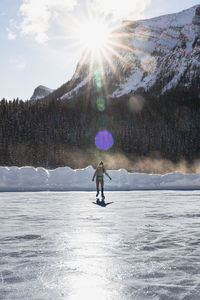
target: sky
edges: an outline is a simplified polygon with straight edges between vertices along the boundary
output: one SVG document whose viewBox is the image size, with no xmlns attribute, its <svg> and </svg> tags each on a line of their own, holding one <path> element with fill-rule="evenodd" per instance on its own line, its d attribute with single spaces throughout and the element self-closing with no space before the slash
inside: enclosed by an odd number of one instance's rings
<svg viewBox="0 0 200 300">
<path fill-rule="evenodd" d="M 55 89 L 71 79 L 81 56 L 82 49 L 78 40 L 74 33 L 74 28 L 79 28 L 87 20 L 89 15 L 101 16 L 105 15 L 114 20 L 115 23 L 120 23 L 124 19 L 134 20 L 154 17 L 171 13 L 175 13 L 199 4 L 199 0 L 128 0 L 40 0 L 0 0 L 0 89 L 0 99 L 4 98 L 11 100 L 18 97 L 23 100 L 30 99 L 36 86 L 43 85 Z"/>
</svg>

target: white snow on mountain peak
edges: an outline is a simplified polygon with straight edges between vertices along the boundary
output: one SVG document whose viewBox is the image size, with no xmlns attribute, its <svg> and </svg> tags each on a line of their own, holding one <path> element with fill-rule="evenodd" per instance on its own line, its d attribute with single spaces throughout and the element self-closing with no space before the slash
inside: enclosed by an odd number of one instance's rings
<svg viewBox="0 0 200 300">
<path fill-rule="evenodd" d="M 134 22 L 128 22 L 127 30 L 128 30 L 130 37 L 129 44 L 128 46 L 133 48 L 131 55 L 137 63 L 138 67 L 131 68 L 129 76 L 125 76 L 125 80 L 122 84 L 120 83 L 118 88 L 114 90 L 112 97 L 119 97 L 125 94 L 136 91 L 139 88 L 143 88 L 147 91 L 149 89 L 161 78 L 173 77 L 171 79 L 166 81 L 162 88 L 162 93 L 178 85 L 182 75 L 188 71 L 189 73 L 194 65 L 198 67 L 200 66 L 199 55 L 194 46 L 194 41 L 200 38 L 199 32 L 200 26 L 194 24 L 193 20 L 198 16 L 195 15 L 198 5 L 189 9 L 178 13 L 159 17 L 151 19 Z M 120 54 L 125 58 L 128 54 L 126 50 L 122 50 Z M 146 64 L 147 68 L 143 67 L 144 57 L 149 57 L 144 64 Z M 147 67 L 150 65 L 154 64 L 153 69 Z"/>
<path fill-rule="evenodd" d="M 88 76 L 85 77 L 87 78 L 85 78 L 76 86 L 71 90 L 65 94 L 59 99 L 63 100 L 66 99 L 70 99 L 74 96 L 75 96 L 79 89 L 87 84 L 88 80 Z M 75 78 L 78 79 L 78 76 Z"/>
<path fill-rule="evenodd" d="M 139 89 L 150 90 L 153 86 L 158 85 L 160 94 L 164 93 L 169 89 L 174 88 L 179 85 L 182 78 L 187 78 L 187 85 L 184 81 L 184 85 L 189 87 L 192 80 L 197 74 L 200 67 L 200 6 L 196 6 L 178 13 L 166 15 L 145 20 L 133 21 L 124 21 L 121 31 L 123 37 L 120 41 L 125 47 L 115 49 L 122 58 L 112 55 L 112 63 L 119 74 L 119 78 L 117 82 L 113 69 L 104 58 L 103 62 L 104 71 L 109 89 L 108 97 L 120 97 L 130 93 L 134 93 Z M 67 94 L 63 95 L 62 99 L 72 98 L 82 87 L 86 86 L 90 79 L 88 75 L 88 67 L 84 72 L 74 75 L 79 80 L 75 80 L 72 88 Z M 95 82 L 95 74 L 92 74 L 92 81 Z M 88 60 L 84 65 L 89 65 Z"/>
<path fill-rule="evenodd" d="M 29 99 L 32 100 L 37 100 L 42 98 L 48 95 L 54 91 L 54 90 L 49 88 L 42 85 L 39 85 L 34 91 L 34 92 L 31 98 Z"/>
</svg>

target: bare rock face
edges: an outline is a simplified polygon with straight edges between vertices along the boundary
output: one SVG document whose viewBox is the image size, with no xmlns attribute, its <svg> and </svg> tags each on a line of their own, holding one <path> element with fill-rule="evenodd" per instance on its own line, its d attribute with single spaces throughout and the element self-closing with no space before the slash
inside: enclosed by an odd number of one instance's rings
<svg viewBox="0 0 200 300">
<path fill-rule="evenodd" d="M 199 26 L 200 26 L 200 6 L 198 6 L 195 11 L 195 15 L 192 21 L 193 24 Z"/>
<path fill-rule="evenodd" d="M 29 99 L 32 100 L 37 100 L 45 97 L 51 93 L 53 92 L 53 90 L 41 85 L 39 86 L 35 89 L 33 94 L 31 98 Z"/>
<path fill-rule="evenodd" d="M 196 9 L 195 15 L 198 16 L 200 16 L 200 7 L 199 5 Z"/>
</svg>

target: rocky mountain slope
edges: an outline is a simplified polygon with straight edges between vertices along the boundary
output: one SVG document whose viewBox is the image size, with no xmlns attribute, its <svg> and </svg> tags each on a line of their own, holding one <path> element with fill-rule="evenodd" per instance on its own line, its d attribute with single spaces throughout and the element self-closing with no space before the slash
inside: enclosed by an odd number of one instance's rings
<svg viewBox="0 0 200 300">
<path fill-rule="evenodd" d="M 147 92 L 157 97 L 164 94 L 172 89 L 179 89 L 188 91 L 193 83 L 199 81 L 200 73 L 200 6 L 195 6 L 179 13 L 167 15 L 146 20 L 136 21 L 124 21 L 120 30 L 117 36 L 121 36 L 115 42 L 123 46 L 113 46 L 115 54 L 110 55 L 109 61 L 103 56 L 102 60 L 101 75 L 106 83 L 106 94 L 108 98 L 116 98 L 138 92 Z M 82 94 L 85 94 L 88 84 L 90 85 L 90 91 L 96 89 L 97 72 L 98 64 L 94 62 L 92 73 L 89 71 L 90 67 L 90 57 L 84 62 L 80 61 L 73 77 L 70 81 L 46 97 L 46 99 L 71 99 Z M 195 85 L 198 93 L 200 90 L 200 83 Z"/>
<path fill-rule="evenodd" d="M 53 90 L 41 85 L 39 86 L 35 89 L 33 94 L 31 98 L 29 99 L 32 100 L 37 100 L 43 98 L 48 95 L 52 93 L 53 91 Z"/>
</svg>

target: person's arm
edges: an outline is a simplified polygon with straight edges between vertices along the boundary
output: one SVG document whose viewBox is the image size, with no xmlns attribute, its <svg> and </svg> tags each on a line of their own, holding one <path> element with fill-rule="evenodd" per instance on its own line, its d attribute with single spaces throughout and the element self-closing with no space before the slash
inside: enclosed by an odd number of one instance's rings
<svg viewBox="0 0 200 300">
<path fill-rule="evenodd" d="M 105 168 L 104 167 L 104 172 L 111 181 L 111 178 L 107 172 Z"/>
<path fill-rule="evenodd" d="M 93 182 L 96 175 L 97 171 L 97 170 L 97 168 L 93 176 L 92 180 Z"/>
</svg>

